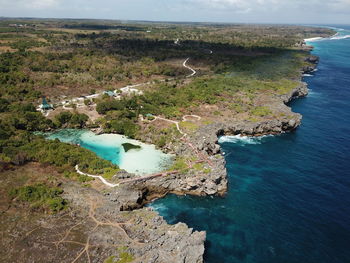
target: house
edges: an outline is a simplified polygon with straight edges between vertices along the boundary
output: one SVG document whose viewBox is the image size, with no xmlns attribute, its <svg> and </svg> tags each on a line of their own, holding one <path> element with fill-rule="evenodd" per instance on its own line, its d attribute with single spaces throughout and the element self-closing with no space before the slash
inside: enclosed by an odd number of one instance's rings
<svg viewBox="0 0 350 263">
<path fill-rule="evenodd" d="M 38 107 L 42 110 L 48 110 L 53 109 L 53 105 L 52 104 L 48 104 L 48 103 L 45 97 L 42 98 L 42 104 Z"/>
<path fill-rule="evenodd" d="M 105 94 L 111 97 L 115 97 L 116 95 L 117 94 L 112 91 L 104 91 L 103 94 Z"/>
</svg>

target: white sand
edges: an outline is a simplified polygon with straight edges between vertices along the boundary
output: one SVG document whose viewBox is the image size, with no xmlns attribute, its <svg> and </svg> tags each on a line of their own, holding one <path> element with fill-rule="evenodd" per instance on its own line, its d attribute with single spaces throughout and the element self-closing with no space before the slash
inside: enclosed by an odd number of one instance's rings
<svg viewBox="0 0 350 263">
<path fill-rule="evenodd" d="M 89 131 L 84 132 L 80 138 L 82 142 L 89 145 L 97 148 L 100 147 L 102 151 L 112 151 L 112 153 L 118 154 L 117 152 L 119 149 L 119 159 L 118 164 L 120 168 L 124 169 L 129 172 L 138 174 L 140 175 L 156 173 L 162 171 L 170 163 L 172 159 L 172 155 L 166 154 L 161 151 L 156 149 L 154 145 L 142 143 L 136 140 L 129 139 L 124 136 L 115 134 L 108 134 L 96 135 Z M 125 152 L 122 143 L 129 143 L 141 146 L 141 149 L 133 149 Z"/>
</svg>

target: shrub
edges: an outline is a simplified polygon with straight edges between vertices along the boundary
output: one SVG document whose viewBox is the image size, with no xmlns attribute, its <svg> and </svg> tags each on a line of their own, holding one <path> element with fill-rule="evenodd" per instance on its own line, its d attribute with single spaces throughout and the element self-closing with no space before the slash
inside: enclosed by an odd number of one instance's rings
<svg viewBox="0 0 350 263">
<path fill-rule="evenodd" d="M 59 125 L 61 126 L 67 123 L 71 120 L 73 114 L 71 112 L 67 111 L 62 111 L 64 112 L 59 113 L 55 118 Z"/>
<path fill-rule="evenodd" d="M 10 197 L 15 198 L 20 201 L 30 203 L 31 207 L 36 208 L 41 208 L 48 209 L 52 212 L 56 213 L 66 208 L 67 206 L 67 201 L 60 196 L 63 192 L 62 188 L 54 187 L 50 187 L 44 184 L 33 184 L 35 185 L 30 185 L 12 189 L 9 192 Z"/>
<path fill-rule="evenodd" d="M 258 106 L 260 107 L 256 107 L 251 110 L 251 114 L 255 116 L 263 117 L 271 114 L 273 112 L 268 108 L 270 107 L 262 106 Z"/>
</svg>

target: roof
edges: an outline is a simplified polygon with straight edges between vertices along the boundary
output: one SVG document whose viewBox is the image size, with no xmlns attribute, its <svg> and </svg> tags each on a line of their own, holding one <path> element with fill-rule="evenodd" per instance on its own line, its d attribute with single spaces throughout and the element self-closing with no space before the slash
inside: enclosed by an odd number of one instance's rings
<svg viewBox="0 0 350 263">
<path fill-rule="evenodd" d="M 104 91 L 104 94 L 106 94 L 110 96 L 115 96 L 116 94 L 112 91 Z"/>
</svg>

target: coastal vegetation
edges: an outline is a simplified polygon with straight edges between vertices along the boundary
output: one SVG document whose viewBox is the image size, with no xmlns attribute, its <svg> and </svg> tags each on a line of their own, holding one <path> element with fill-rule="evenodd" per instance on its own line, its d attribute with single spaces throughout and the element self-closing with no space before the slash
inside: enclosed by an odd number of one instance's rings
<svg viewBox="0 0 350 263">
<path fill-rule="evenodd" d="M 123 143 L 122 145 L 124 149 L 125 152 L 127 152 L 134 149 L 136 150 L 141 149 L 141 146 L 132 144 L 130 143 Z"/>
<path fill-rule="evenodd" d="M 89 151 L 73 145 L 64 144 L 57 141 L 49 142 L 31 133 L 39 131 L 47 131 L 60 128 L 102 127 L 105 132 L 117 133 L 142 140 L 146 136 L 160 148 L 175 142 L 181 135 L 173 124 L 157 127 L 153 116 L 162 116 L 168 119 L 181 120 L 183 115 L 193 113 L 207 116 L 199 123 L 180 121 L 181 128 L 190 133 L 195 132 L 201 123 L 208 123 L 219 117 L 233 115 L 255 121 L 276 115 L 273 109 L 259 101 L 262 94 L 286 94 L 297 86 L 301 68 L 310 62 L 304 60 L 305 52 L 300 47 L 302 37 L 330 34 L 331 30 L 315 28 L 287 26 L 282 27 L 262 26 L 190 24 L 176 25 L 120 25 L 110 22 L 103 24 L 91 22 L 61 21 L 20 21 L 16 23 L 0 20 L 0 47 L 9 47 L 12 51 L 0 52 L 0 156 L 2 161 L 18 164 L 35 161 L 51 164 L 61 168 L 67 166 L 71 169 L 77 164 L 86 171 L 97 174 L 110 174 L 118 170 L 116 166 L 97 157 Z M 96 103 L 96 110 L 99 117 L 94 121 L 89 120 L 90 116 L 78 109 L 60 111 L 48 119 L 35 109 L 43 96 L 47 96 L 50 103 L 56 104 L 65 97 L 93 94 L 102 90 L 112 91 L 120 87 L 120 83 L 126 84 L 154 80 L 153 84 L 142 87 L 142 94 L 125 96 L 118 100 L 107 95 L 92 100 L 84 99 L 86 108 Z M 183 78 L 189 73 L 182 65 L 182 59 L 187 57 L 199 68 L 196 78 L 190 81 Z M 148 117 L 149 124 L 140 123 L 139 114 Z M 202 112 L 202 105 L 214 106 L 215 110 Z M 13 26 L 26 23 L 25 27 Z"/>
<path fill-rule="evenodd" d="M 49 209 L 52 213 L 56 213 L 67 208 L 67 201 L 62 198 L 61 195 L 64 191 L 58 187 L 50 187 L 44 184 L 36 184 L 34 185 L 29 185 L 11 189 L 9 192 L 10 197 L 19 201 L 26 202 L 30 204 L 31 208 L 35 209 L 40 208 L 45 209 Z"/>
</svg>

